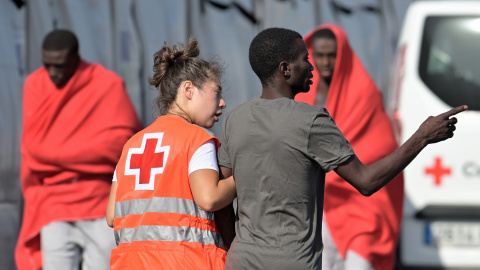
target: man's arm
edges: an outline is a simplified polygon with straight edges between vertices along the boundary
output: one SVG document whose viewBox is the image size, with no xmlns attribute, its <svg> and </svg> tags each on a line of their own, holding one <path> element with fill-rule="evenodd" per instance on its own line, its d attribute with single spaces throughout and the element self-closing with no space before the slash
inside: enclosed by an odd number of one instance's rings
<svg viewBox="0 0 480 270">
<path fill-rule="evenodd" d="M 369 196 L 373 194 L 387 184 L 405 168 L 427 145 L 446 140 L 452 137 L 457 121 L 456 117 L 449 118 L 467 109 L 467 106 L 460 106 L 434 117 L 431 116 L 425 120 L 419 128 L 405 143 L 392 153 L 386 157 L 368 166 L 364 165 L 355 155 L 334 170 L 343 178 L 359 191 L 362 195 Z"/>
<path fill-rule="evenodd" d="M 231 203 L 224 208 L 215 212 L 215 221 L 224 242 L 228 250 L 235 236 L 235 215 L 233 205 L 233 203 Z M 232 169 L 221 166 L 220 167 L 221 174 L 220 179 L 224 179 L 232 176 Z"/>
</svg>

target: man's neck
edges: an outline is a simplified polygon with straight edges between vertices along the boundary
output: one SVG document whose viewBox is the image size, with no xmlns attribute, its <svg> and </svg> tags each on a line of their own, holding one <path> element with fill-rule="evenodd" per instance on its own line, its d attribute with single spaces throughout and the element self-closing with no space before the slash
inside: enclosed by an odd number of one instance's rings
<svg viewBox="0 0 480 270">
<path fill-rule="evenodd" d="M 320 79 L 316 90 L 315 105 L 320 107 L 324 107 L 326 103 L 328 91 L 329 91 L 329 84 L 325 81 L 322 79 Z"/>
<path fill-rule="evenodd" d="M 285 84 L 272 82 L 272 83 L 263 86 L 261 98 L 266 99 L 273 99 L 284 98 L 284 97 L 292 99 L 294 98 L 293 92 L 289 85 Z"/>
<path fill-rule="evenodd" d="M 330 83 L 327 83 L 325 80 L 321 79 L 320 79 L 318 84 L 317 87 L 317 94 L 321 94 L 326 96 L 328 93 L 330 85 Z"/>
</svg>

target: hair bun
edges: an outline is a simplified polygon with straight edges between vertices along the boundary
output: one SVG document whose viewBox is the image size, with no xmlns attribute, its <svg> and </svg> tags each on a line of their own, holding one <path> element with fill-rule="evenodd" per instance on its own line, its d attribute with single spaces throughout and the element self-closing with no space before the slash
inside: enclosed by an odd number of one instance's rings
<svg viewBox="0 0 480 270">
<path fill-rule="evenodd" d="M 154 75 L 153 77 L 149 79 L 149 84 L 153 85 L 157 88 L 162 79 L 169 70 L 175 69 L 175 66 L 183 62 L 189 58 L 196 58 L 199 54 L 198 42 L 195 38 L 190 38 L 187 49 L 181 42 L 178 46 L 175 44 L 172 48 L 165 42 L 163 47 L 159 51 L 155 53 L 154 58 L 154 63 L 153 67 Z"/>
</svg>

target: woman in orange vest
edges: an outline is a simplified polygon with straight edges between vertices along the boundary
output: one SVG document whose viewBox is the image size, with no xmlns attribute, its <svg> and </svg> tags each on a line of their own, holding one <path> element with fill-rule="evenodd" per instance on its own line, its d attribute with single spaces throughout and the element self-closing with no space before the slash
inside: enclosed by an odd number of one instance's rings
<svg viewBox="0 0 480 270">
<path fill-rule="evenodd" d="M 213 211 L 219 210 L 232 202 L 236 195 L 235 184 L 232 177 L 220 181 L 219 177 L 216 153 L 219 143 L 218 139 L 205 128 L 211 128 L 218 119 L 226 105 L 222 95 L 220 79 L 223 69 L 217 62 L 208 62 L 197 57 L 199 53 L 198 44 L 195 39 L 191 39 L 187 47 L 165 45 L 154 55 L 154 76 L 148 81 L 158 89 L 160 95 L 156 102 L 162 114 L 154 123 L 136 134 L 126 143 L 115 171 L 107 212 L 107 223 L 113 226 L 118 247 L 112 250 L 110 265 L 111 269 L 224 269 L 226 249 L 215 223 Z"/>
</svg>

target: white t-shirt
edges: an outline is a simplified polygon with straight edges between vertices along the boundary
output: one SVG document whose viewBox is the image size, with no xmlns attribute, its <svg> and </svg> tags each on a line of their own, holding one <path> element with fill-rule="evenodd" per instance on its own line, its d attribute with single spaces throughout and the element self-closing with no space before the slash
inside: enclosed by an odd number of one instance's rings
<svg viewBox="0 0 480 270">
<path fill-rule="evenodd" d="M 189 163 L 188 169 L 189 175 L 195 171 L 203 169 L 210 169 L 214 170 L 218 172 L 219 171 L 217 162 L 216 149 L 214 140 L 210 139 L 197 149 L 193 155 Z M 115 170 L 112 181 L 117 181 L 116 170 Z"/>
</svg>

